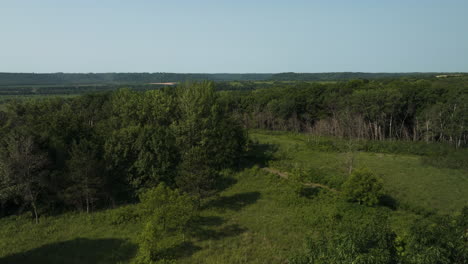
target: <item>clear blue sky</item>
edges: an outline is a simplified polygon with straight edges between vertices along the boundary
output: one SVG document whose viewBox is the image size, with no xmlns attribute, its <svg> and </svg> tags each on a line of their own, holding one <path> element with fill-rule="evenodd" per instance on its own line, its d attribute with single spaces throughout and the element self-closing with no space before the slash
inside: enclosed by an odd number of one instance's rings
<svg viewBox="0 0 468 264">
<path fill-rule="evenodd" d="M 282 1 L 268 0 L 152 0 L 0 0 L 0 72 L 284 72 L 288 71 L 301 72 L 355 71 L 376 72 L 443 71 L 468 71 L 468 0 L 295 0 Z"/>
</svg>

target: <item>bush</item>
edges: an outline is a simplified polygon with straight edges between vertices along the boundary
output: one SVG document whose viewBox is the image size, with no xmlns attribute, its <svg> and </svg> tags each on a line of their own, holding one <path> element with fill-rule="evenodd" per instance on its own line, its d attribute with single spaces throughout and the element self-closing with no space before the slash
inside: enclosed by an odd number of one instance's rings
<svg viewBox="0 0 468 264">
<path fill-rule="evenodd" d="M 349 201 L 356 202 L 369 206 L 373 206 L 379 203 L 380 200 L 383 195 L 383 185 L 382 180 L 375 175 L 370 171 L 366 169 L 361 169 L 359 170 L 355 170 L 343 185 L 343 192 L 345 196 Z"/>
<path fill-rule="evenodd" d="M 186 194 L 181 193 L 177 190 L 173 190 L 167 187 L 162 183 L 158 187 L 151 189 L 140 196 L 141 204 L 141 211 L 142 215 L 147 221 L 143 230 L 139 238 L 139 250 L 134 263 L 151 263 L 163 261 L 166 263 L 171 260 L 170 254 L 163 252 L 171 252 L 170 249 L 182 242 L 185 237 L 185 233 L 196 213 L 195 204 L 192 198 Z"/>
<path fill-rule="evenodd" d="M 141 217 L 141 215 L 138 209 L 137 205 L 126 205 L 128 206 L 123 206 L 113 210 L 110 210 L 109 213 L 110 223 L 113 225 L 118 225 L 125 224 L 127 223 L 140 221 Z"/>
<path fill-rule="evenodd" d="M 467 232 L 468 228 L 468 206 L 462 209 L 461 215 L 455 216 L 433 216 L 416 221 L 410 228 L 407 237 L 403 239 L 402 256 L 404 263 L 417 264 L 466 264 L 468 257 L 468 248 L 467 246 L 468 236 Z"/>
<path fill-rule="evenodd" d="M 307 239 L 307 253 L 290 258 L 288 263 L 295 264 L 330 264 L 328 263 L 343 264 L 353 263 L 360 264 L 384 264 L 397 263 L 397 251 L 395 247 L 395 234 L 390 228 L 387 217 L 377 215 L 375 216 L 360 218 L 358 222 L 353 218 L 331 221 L 333 222 L 327 229 L 323 230 L 318 238 L 311 238 Z"/>
</svg>

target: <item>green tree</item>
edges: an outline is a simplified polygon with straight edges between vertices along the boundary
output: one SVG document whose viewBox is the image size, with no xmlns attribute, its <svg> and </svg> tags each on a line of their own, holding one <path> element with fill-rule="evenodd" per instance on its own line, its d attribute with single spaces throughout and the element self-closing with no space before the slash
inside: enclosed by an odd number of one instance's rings
<svg viewBox="0 0 468 264">
<path fill-rule="evenodd" d="M 40 151 L 35 144 L 32 136 L 25 136 L 14 132 L 2 141 L 2 147 L 0 153 L 0 200 L 6 200 L 15 197 L 19 197 L 25 205 L 30 205 L 36 222 L 38 224 L 38 203 L 39 195 L 43 192 L 46 187 L 44 178 L 47 173 L 47 168 L 48 160 L 47 156 Z"/>
<path fill-rule="evenodd" d="M 218 177 L 217 171 L 225 167 L 232 166 L 239 159 L 246 141 L 246 136 L 245 132 L 236 120 L 234 120 L 220 104 L 218 100 L 218 96 L 215 92 L 213 83 L 209 82 L 198 83 L 181 85 L 176 92 L 177 100 L 177 117 L 175 122 L 172 127 L 175 132 L 181 160 L 176 181 L 178 187 L 190 193 L 194 194 L 200 199 L 210 194 L 214 187 Z"/>
<path fill-rule="evenodd" d="M 356 169 L 352 173 L 343 185 L 343 191 L 346 198 L 350 201 L 357 202 L 360 204 L 371 206 L 378 204 L 383 194 L 383 185 L 382 180 L 369 170 L 367 169 Z"/>
<path fill-rule="evenodd" d="M 173 186 L 178 160 L 178 150 L 174 136 L 167 127 L 146 125 L 142 126 L 133 125 L 114 131 L 105 143 L 105 155 L 108 165 L 108 169 L 111 174 L 124 180 L 132 186 L 135 191 L 140 189 L 151 188 L 163 182 Z"/>
<path fill-rule="evenodd" d="M 103 166 L 98 156 L 97 146 L 91 142 L 85 139 L 78 143 L 74 142 L 71 147 L 70 154 L 70 158 L 67 162 L 68 174 L 68 186 L 64 191 L 65 201 L 74 205 L 81 209 L 85 208 L 87 214 L 96 200 L 102 188 L 104 180 L 103 174 L 104 176 Z"/>
<path fill-rule="evenodd" d="M 151 263 L 158 260 L 172 257 L 164 254 L 164 250 L 172 247 L 184 241 L 186 232 L 192 220 L 196 214 L 196 210 L 193 201 L 191 197 L 176 190 L 171 189 L 160 183 L 156 188 L 151 189 L 140 195 L 141 205 L 140 203 L 142 217 L 147 221 L 141 234 L 139 240 L 139 249 L 135 263 Z"/>
</svg>

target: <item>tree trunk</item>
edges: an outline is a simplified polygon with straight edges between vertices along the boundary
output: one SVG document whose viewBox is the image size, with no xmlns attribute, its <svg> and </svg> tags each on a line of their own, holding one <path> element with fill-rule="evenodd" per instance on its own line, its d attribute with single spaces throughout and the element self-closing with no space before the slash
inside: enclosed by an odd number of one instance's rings
<svg viewBox="0 0 468 264">
<path fill-rule="evenodd" d="M 89 215 L 89 194 L 87 191 L 86 198 L 86 211 Z"/>
<path fill-rule="evenodd" d="M 393 115 L 391 115 L 389 125 L 389 137 L 392 138 L 392 127 Z"/>
<path fill-rule="evenodd" d="M 38 223 L 38 217 L 37 208 L 35 202 L 31 202 L 31 206 L 32 206 L 35 217 L 35 221 L 37 225 Z"/>
</svg>

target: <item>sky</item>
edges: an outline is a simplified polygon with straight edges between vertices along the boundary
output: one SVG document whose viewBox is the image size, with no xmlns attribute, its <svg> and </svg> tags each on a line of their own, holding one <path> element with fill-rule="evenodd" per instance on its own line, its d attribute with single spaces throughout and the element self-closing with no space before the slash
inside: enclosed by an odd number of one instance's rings
<svg viewBox="0 0 468 264">
<path fill-rule="evenodd" d="M 290 72 L 468 72 L 468 0 L 276 0 L 104 0 L 0 0 L 0 72 L 169 72 L 192 73 L 267 73 Z"/>
</svg>

